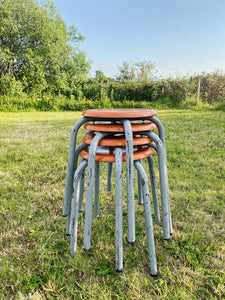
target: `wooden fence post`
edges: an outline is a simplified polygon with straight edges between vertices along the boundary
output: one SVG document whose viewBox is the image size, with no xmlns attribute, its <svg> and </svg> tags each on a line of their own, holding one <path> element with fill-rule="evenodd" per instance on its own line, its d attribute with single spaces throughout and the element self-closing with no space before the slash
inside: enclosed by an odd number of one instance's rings
<svg viewBox="0 0 225 300">
<path fill-rule="evenodd" d="M 197 91 L 197 102 L 199 102 L 200 96 L 201 82 L 201 80 L 199 76 Z"/>
</svg>

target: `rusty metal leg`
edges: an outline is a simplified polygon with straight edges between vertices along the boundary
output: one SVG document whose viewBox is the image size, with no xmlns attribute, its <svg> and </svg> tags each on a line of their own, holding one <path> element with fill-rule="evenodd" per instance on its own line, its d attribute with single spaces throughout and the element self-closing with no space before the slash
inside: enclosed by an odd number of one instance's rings
<svg viewBox="0 0 225 300">
<path fill-rule="evenodd" d="M 139 161 L 135 161 L 134 164 L 140 175 L 143 192 L 143 197 L 144 207 L 145 217 L 146 229 L 147 237 L 148 249 L 150 264 L 150 272 L 152 276 L 157 276 L 157 266 L 156 259 L 155 246 L 153 229 L 152 216 L 151 211 L 150 200 L 148 184 L 148 179 L 143 167 L 142 166 Z"/>
<path fill-rule="evenodd" d="M 122 164 L 122 151 L 119 147 L 115 149 L 115 189 L 116 203 L 115 207 L 116 237 L 116 257 L 115 259 L 116 271 L 122 271 L 123 267 L 123 201 L 122 184 L 122 180 L 123 178 L 122 173 L 123 169 Z"/>
<path fill-rule="evenodd" d="M 133 137 L 131 125 L 129 121 L 127 120 L 123 120 L 124 130 L 125 128 L 126 148 L 126 166 L 127 186 L 127 206 L 128 226 L 128 242 L 130 243 L 134 243 L 135 241 L 135 215 L 134 196 L 133 181 L 134 177 L 133 164 Z"/>
<path fill-rule="evenodd" d="M 84 117 L 82 118 L 76 122 L 72 129 L 70 139 L 69 149 L 68 162 L 66 178 L 65 190 L 64 199 L 63 212 L 63 216 L 67 216 L 69 213 L 73 187 L 73 178 L 75 170 L 75 164 L 74 166 L 75 156 L 75 151 L 76 145 L 77 133 L 80 127 L 85 123 L 90 120 L 93 120 L 90 118 Z"/>
<path fill-rule="evenodd" d="M 150 177 L 151 187 L 153 202 L 154 206 L 154 210 L 155 220 L 157 224 L 160 224 L 160 217 L 159 210 L 158 199 L 156 185 L 155 175 L 154 164 L 152 156 L 148 157 L 148 162 Z"/>
<path fill-rule="evenodd" d="M 94 216 L 96 219 L 99 215 L 99 185 L 100 177 L 99 179 L 100 175 L 100 164 L 99 162 L 95 162 L 95 193 L 94 210 Z"/>
<path fill-rule="evenodd" d="M 89 146 L 88 165 L 87 182 L 86 193 L 86 197 L 85 218 L 84 239 L 84 250 L 88 251 L 90 249 L 91 241 L 91 236 L 92 216 L 93 196 L 94 187 L 95 169 L 95 155 L 98 143 L 107 133 L 104 133 L 98 132 L 92 141 L 90 147 Z"/>
<path fill-rule="evenodd" d="M 74 192 L 71 205 L 71 210 L 70 214 L 68 218 L 69 221 L 68 226 L 68 234 L 71 234 L 71 256 L 74 257 L 76 251 L 77 235 L 78 214 L 79 192 L 80 182 L 81 176 L 87 165 L 87 161 L 85 160 L 81 162 L 74 175 L 74 182 L 73 186 Z"/>
</svg>

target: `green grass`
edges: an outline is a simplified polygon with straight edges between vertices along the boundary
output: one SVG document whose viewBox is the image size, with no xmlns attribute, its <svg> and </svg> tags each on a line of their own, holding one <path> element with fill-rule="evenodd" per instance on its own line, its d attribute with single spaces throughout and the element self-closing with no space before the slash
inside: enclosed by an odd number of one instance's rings
<svg viewBox="0 0 225 300">
<path fill-rule="evenodd" d="M 149 264 L 142 206 L 136 206 L 136 243 L 132 245 L 127 244 L 126 206 L 124 201 L 124 272 L 119 274 L 114 271 L 115 244 L 114 227 L 114 212 L 115 192 L 106 192 L 106 170 L 103 163 L 101 167 L 100 218 L 93 221 L 92 247 L 89 252 L 83 252 L 83 212 L 80 216 L 79 223 L 78 254 L 73 260 L 69 254 L 69 239 L 65 234 L 66 219 L 61 216 L 62 209 L 70 132 L 75 121 L 81 117 L 81 113 L 69 112 L 52 112 L 0 113 L 0 121 L 0 246 L 0 299 L 216 299 L 225 299 L 225 276 L 224 272 L 225 258 L 224 198 L 225 192 L 224 182 L 225 174 L 224 154 L 225 128 L 225 113 L 217 111 L 162 110 L 158 112 L 159 119 L 163 122 L 166 132 L 169 182 L 174 233 L 170 241 L 166 243 L 162 237 L 162 227 L 154 225 L 159 275 L 156 279 L 149 275 Z M 80 130 L 79 143 L 84 131 Z M 154 154 L 156 165 L 157 172 L 157 160 Z M 137 197 L 137 187 L 135 193 Z"/>
</svg>

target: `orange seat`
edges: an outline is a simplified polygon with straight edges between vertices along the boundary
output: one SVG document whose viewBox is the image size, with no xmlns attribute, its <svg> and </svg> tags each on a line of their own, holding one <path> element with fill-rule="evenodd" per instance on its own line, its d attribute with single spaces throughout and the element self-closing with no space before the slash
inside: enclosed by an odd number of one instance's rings
<svg viewBox="0 0 225 300">
<path fill-rule="evenodd" d="M 126 146 L 126 140 L 124 135 L 120 136 L 110 135 L 101 139 L 98 145 L 101 146 L 110 146 L 114 147 L 119 146 Z M 148 144 L 152 142 L 150 138 L 146 136 L 137 135 L 133 135 L 133 145 L 135 146 L 140 145 L 144 145 Z M 87 144 L 90 145 L 95 135 L 94 133 L 89 133 L 84 136 L 82 141 Z"/>
<path fill-rule="evenodd" d="M 88 130 L 100 132 L 124 132 L 124 126 L 121 124 L 96 124 L 86 123 L 84 126 L 85 129 Z M 131 127 L 133 132 L 150 131 L 156 129 L 157 129 L 157 127 L 154 123 L 150 122 L 149 123 L 135 124 L 131 124 Z"/>
<path fill-rule="evenodd" d="M 83 116 L 86 117 L 109 119 L 115 119 L 113 120 L 120 119 L 133 119 L 144 118 L 158 115 L 156 111 L 151 109 L 143 109 L 139 108 L 133 109 L 126 109 L 122 108 L 120 109 L 93 109 L 87 110 L 82 113 Z"/>
<path fill-rule="evenodd" d="M 147 146 L 148 147 L 142 148 L 133 153 L 133 159 L 136 160 L 140 160 L 150 156 L 153 154 L 153 150 L 151 147 Z M 95 161 L 100 162 L 115 162 L 115 155 L 113 154 L 102 154 L 96 153 L 95 157 Z M 89 152 L 88 153 L 88 148 L 86 148 L 81 151 L 81 157 L 87 160 L 88 160 L 88 156 Z M 126 154 L 123 154 L 122 157 L 123 162 L 127 161 L 126 160 Z"/>
</svg>

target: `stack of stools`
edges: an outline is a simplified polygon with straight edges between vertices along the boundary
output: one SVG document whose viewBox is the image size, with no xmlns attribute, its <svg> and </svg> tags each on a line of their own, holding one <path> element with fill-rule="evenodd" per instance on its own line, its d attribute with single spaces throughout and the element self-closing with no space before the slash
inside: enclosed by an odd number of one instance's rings
<svg viewBox="0 0 225 300">
<path fill-rule="evenodd" d="M 141 159 L 148 158 L 148 163 L 151 182 L 155 219 L 158 224 L 160 223 L 159 211 L 155 180 L 154 167 L 152 157 L 154 148 L 158 154 L 162 211 L 163 235 L 164 239 L 169 240 L 172 230 L 166 161 L 165 137 L 163 127 L 160 121 L 155 117 L 156 113 L 154 110 L 144 109 L 101 109 L 99 110 L 88 110 L 83 113 L 84 117 L 77 122 L 72 129 L 70 143 L 63 213 L 63 216 L 68 216 L 67 227 L 67 234 L 71 236 L 71 254 L 73 258 L 76 252 L 77 236 L 78 212 L 82 209 L 84 185 L 84 176 L 85 168 L 88 167 L 87 178 L 85 218 L 84 241 L 84 249 L 89 251 L 91 242 L 91 233 L 92 217 L 93 195 L 95 190 L 94 213 L 95 218 L 99 215 L 99 162 L 108 162 L 108 190 L 111 190 L 112 163 L 115 162 L 116 221 L 116 270 L 121 272 L 123 265 L 123 247 L 122 242 L 123 238 L 122 221 L 123 210 L 122 179 L 122 162 L 126 162 L 127 192 L 127 210 L 128 232 L 128 243 L 135 243 L 135 216 L 134 193 L 133 181 L 134 177 L 133 164 L 138 172 L 138 203 L 144 205 L 146 227 L 150 264 L 150 272 L 153 276 L 157 275 L 157 270 L 153 230 L 148 185 L 148 178 L 141 164 Z M 83 138 L 83 143 L 76 148 L 76 139 L 78 130 L 85 122 L 87 131 Z M 78 156 L 81 155 L 82 161 L 77 168 Z M 159 136 L 151 130 L 158 128 Z"/>
</svg>

